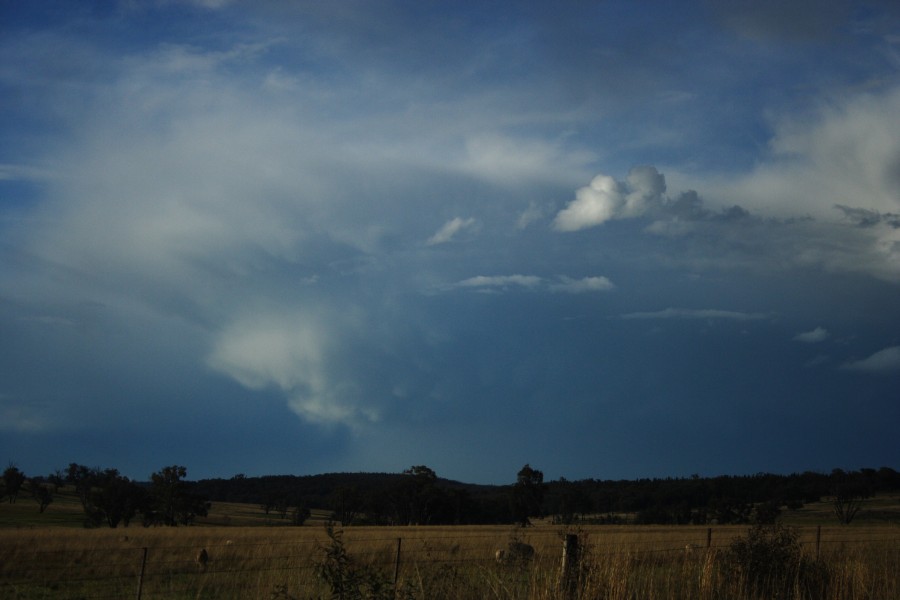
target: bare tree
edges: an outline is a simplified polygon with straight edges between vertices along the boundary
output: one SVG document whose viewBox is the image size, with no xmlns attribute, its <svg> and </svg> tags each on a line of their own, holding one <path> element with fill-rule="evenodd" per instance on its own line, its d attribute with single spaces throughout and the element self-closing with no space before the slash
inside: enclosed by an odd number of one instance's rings
<svg viewBox="0 0 900 600">
<path fill-rule="evenodd" d="M 31 479 L 30 484 L 32 496 L 39 505 L 39 513 L 43 513 L 53 500 L 53 494 L 49 488 L 43 484 Z"/>
<path fill-rule="evenodd" d="M 832 490 L 833 496 L 832 507 L 836 517 L 841 524 L 850 524 L 862 507 L 863 500 L 871 495 L 871 491 L 861 474 L 856 472 L 846 473 L 838 468 L 832 471 Z"/>
</svg>

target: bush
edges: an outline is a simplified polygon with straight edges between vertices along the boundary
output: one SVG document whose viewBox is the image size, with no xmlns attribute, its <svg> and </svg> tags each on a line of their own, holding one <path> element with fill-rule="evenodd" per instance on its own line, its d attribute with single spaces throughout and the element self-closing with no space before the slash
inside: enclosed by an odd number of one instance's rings
<svg viewBox="0 0 900 600">
<path fill-rule="evenodd" d="M 335 531 L 330 525 L 325 528 L 331 544 L 323 548 L 324 556 L 316 565 L 317 574 L 330 588 L 332 600 L 394 600 L 394 592 L 392 584 L 385 574 L 375 567 L 355 562 L 344 547 L 341 531 Z"/>
<path fill-rule="evenodd" d="M 768 598 L 821 597 L 827 577 L 823 565 L 804 555 L 796 533 L 791 529 L 778 524 L 771 525 L 759 524 L 752 528 L 745 537 L 734 540 L 730 546 L 726 556 L 728 566 L 749 595 Z"/>
</svg>

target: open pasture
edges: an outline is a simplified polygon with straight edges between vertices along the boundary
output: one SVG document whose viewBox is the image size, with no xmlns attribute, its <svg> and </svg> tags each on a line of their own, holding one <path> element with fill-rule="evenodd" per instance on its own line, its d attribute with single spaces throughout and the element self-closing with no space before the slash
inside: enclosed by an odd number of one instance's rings
<svg viewBox="0 0 900 600">
<path fill-rule="evenodd" d="M 322 578 L 323 568 L 338 547 L 346 561 L 333 560 L 331 564 L 348 583 L 359 583 L 371 598 L 464 598 L 543 599 L 565 597 L 559 583 L 564 529 L 547 525 L 521 529 L 499 526 L 418 527 L 354 527 L 338 530 L 338 541 L 329 538 L 323 525 L 298 527 L 206 527 L 97 529 L 10 529 L 0 531 L 0 597 L 12 599 L 139 598 L 281 599 L 338 597 L 333 577 L 330 583 Z M 592 526 L 576 529 L 581 555 L 579 578 L 572 598 L 756 598 L 743 593 L 725 561 L 731 540 L 747 533 L 747 526 L 713 527 L 687 527 Z M 890 525 L 870 527 L 826 527 L 821 530 L 817 564 L 822 564 L 822 599 L 900 598 L 900 528 Z M 498 564 L 494 553 L 514 539 L 534 546 L 535 559 L 522 563 Z M 798 528 L 804 554 L 816 554 L 816 527 Z M 799 588 L 791 598 L 807 598 Z M 206 559 L 198 562 L 199 551 L 205 550 Z"/>
</svg>

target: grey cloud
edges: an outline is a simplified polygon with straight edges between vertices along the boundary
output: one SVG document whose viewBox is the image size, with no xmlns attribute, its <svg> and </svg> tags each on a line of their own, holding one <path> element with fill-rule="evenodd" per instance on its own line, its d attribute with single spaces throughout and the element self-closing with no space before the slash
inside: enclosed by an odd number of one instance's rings
<svg viewBox="0 0 900 600">
<path fill-rule="evenodd" d="M 732 320 L 743 321 L 768 319 L 768 315 L 757 313 L 749 313 L 716 309 L 693 309 L 675 308 L 671 307 L 659 311 L 651 312 L 643 312 L 627 313 L 620 316 L 620 318 L 628 320 L 639 319 L 693 319 Z"/>
<path fill-rule="evenodd" d="M 892 213 L 880 213 L 879 211 L 836 204 L 835 208 L 842 212 L 847 220 L 859 227 L 866 228 L 873 227 L 882 223 L 895 229 L 900 228 L 900 214 Z"/>
<path fill-rule="evenodd" d="M 462 231 L 473 228 L 476 224 L 475 218 L 468 218 L 464 219 L 459 217 L 455 217 L 446 223 L 427 240 L 426 244 L 430 246 L 437 245 L 449 242 Z"/>
<path fill-rule="evenodd" d="M 881 350 L 864 359 L 848 362 L 842 365 L 842 369 L 847 370 L 869 373 L 888 373 L 900 371 L 900 346 L 893 346 Z"/>
<path fill-rule="evenodd" d="M 562 275 L 559 282 L 550 285 L 551 291 L 569 293 L 602 292 L 613 290 L 616 286 L 607 278 L 602 276 L 591 276 L 580 279 L 573 279 Z"/>
<path fill-rule="evenodd" d="M 516 286 L 528 288 L 532 288 L 539 285 L 542 281 L 540 277 L 529 275 L 517 275 L 493 276 L 476 276 L 461 281 L 455 284 L 455 287 L 468 288 L 506 288 L 510 286 Z"/>
<path fill-rule="evenodd" d="M 829 335 L 828 331 L 822 327 L 817 327 L 812 330 L 799 333 L 792 340 L 807 343 L 818 343 L 828 339 Z"/>
<path fill-rule="evenodd" d="M 544 218 L 545 213 L 544 209 L 532 201 L 526 209 L 519 216 L 516 221 L 516 227 L 519 229 L 525 229 L 534 222 Z"/>
<path fill-rule="evenodd" d="M 486 290 L 501 289 L 507 289 L 511 287 L 518 287 L 531 290 L 546 289 L 552 292 L 575 294 L 595 292 L 609 292 L 617 287 L 608 278 L 601 276 L 589 276 L 577 279 L 563 275 L 559 276 L 557 281 L 552 282 L 537 276 L 516 274 L 518 275 L 490 276 L 476 276 L 458 282 L 451 287 L 456 288 L 469 288 Z"/>
<path fill-rule="evenodd" d="M 834 35 L 850 14 L 848 3 L 838 0 L 797 0 L 787 3 L 776 0 L 757 0 L 753 1 L 739 0 L 717 0 L 709 3 L 715 15 L 728 27 L 745 37 L 767 41 L 809 41 L 820 40 Z"/>
</svg>

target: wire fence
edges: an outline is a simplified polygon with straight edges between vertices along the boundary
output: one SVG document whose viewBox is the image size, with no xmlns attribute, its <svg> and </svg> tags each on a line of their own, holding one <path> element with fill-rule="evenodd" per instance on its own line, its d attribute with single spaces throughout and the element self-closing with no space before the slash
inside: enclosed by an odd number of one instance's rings
<svg viewBox="0 0 900 600">
<path fill-rule="evenodd" d="M 0 597 L 9 599 L 58 598 L 89 600 L 135 598 L 139 600 L 193 598 L 326 598 L 327 587 L 320 576 L 321 566 L 336 543 L 342 547 L 354 565 L 363 565 L 380 573 L 395 587 L 405 579 L 443 576 L 469 576 L 486 580 L 512 570 L 552 573 L 565 569 L 564 534 L 555 530 L 527 531 L 505 537 L 495 532 L 452 535 L 452 530 L 431 536 L 411 530 L 405 535 L 356 534 L 350 527 L 334 538 L 236 542 L 168 544 L 157 545 L 52 549 L 28 548 L 0 548 Z M 669 527 L 663 538 L 658 530 L 637 528 L 608 534 L 601 528 L 567 534 L 578 539 L 581 560 L 600 561 L 626 555 L 632 560 L 683 561 L 722 552 L 746 529 L 692 529 L 681 534 Z M 816 556 L 855 548 L 900 557 L 900 529 L 890 528 L 862 533 L 846 528 L 835 529 L 797 528 L 804 552 Z M 498 551 L 512 548 L 511 543 L 526 544 L 534 556 L 502 556 Z"/>
</svg>

